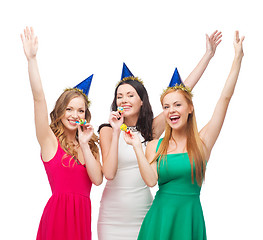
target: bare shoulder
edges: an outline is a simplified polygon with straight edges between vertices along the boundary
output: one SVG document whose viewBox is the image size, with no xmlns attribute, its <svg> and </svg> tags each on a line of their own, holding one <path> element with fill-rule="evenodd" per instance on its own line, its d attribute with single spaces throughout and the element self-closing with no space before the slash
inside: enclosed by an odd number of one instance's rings
<svg viewBox="0 0 263 240">
<path fill-rule="evenodd" d="M 99 132 L 100 138 L 100 139 L 103 138 L 110 138 L 112 137 L 112 133 L 113 129 L 112 128 L 108 126 L 105 126 L 101 128 Z"/>
<path fill-rule="evenodd" d="M 99 142 L 102 153 L 103 156 L 106 152 L 107 154 L 111 145 L 112 139 L 113 129 L 111 127 L 105 126 L 106 127 L 101 128 L 99 132 Z"/>
<path fill-rule="evenodd" d="M 155 139 L 149 142 L 148 143 L 146 149 L 145 156 L 146 154 L 147 159 L 150 159 L 154 157 L 152 156 L 154 156 L 156 152 L 156 148 L 158 143 L 158 139 Z"/>
<path fill-rule="evenodd" d="M 150 149 L 154 149 L 155 150 L 157 146 L 159 139 L 155 139 L 149 142 L 148 143 L 146 149 L 148 148 L 150 151 Z"/>
</svg>

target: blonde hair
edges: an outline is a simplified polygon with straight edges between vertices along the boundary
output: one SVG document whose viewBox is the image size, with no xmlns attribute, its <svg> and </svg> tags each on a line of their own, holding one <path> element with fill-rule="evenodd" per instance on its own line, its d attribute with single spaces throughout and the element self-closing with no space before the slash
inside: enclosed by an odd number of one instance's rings
<svg viewBox="0 0 263 240">
<path fill-rule="evenodd" d="M 78 91 L 74 90 L 76 89 L 72 89 L 63 92 L 58 99 L 52 112 L 50 113 L 51 121 L 50 127 L 59 141 L 62 148 L 66 153 L 68 155 L 70 155 L 76 160 L 78 157 L 77 151 L 74 148 L 73 144 L 67 141 L 65 133 L 64 126 L 61 120 L 65 113 L 67 107 L 70 101 L 74 98 L 81 96 L 83 99 L 85 103 L 85 118 L 87 122 L 90 122 L 91 118 L 91 114 L 88 108 L 89 104 L 88 100 Z M 89 143 L 90 148 L 93 155 L 96 156 L 99 152 L 98 145 L 97 147 L 98 138 L 94 133 Z M 76 132 L 76 139 L 78 142 L 78 135 Z"/>
<path fill-rule="evenodd" d="M 198 132 L 194 108 L 193 108 L 193 112 L 188 116 L 187 125 L 187 141 L 186 146 L 189 158 L 191 165 L 191 171 L 192 183 L 194 183 L 194 175 L 199 186 L 201 186 L 203 181 L 205 177 L 206 164 L 204 150 L 204 144 L 201 139 Z M 169 146 L 169 141 L 172 136 L 172 129 L 168 123 L 166 123 L 165 132 L 164 137 L 154 158 L 152 162 L 156 161 L 160 156 L 160 160 L 162 160 L 166 158 L 168 146 Z M 188 104 L 193 107 L 192 95 L 189 93 L 180 89 L 169 89 L 164 92 L 161 96 L 160 100 L 163 105 L 163 100 L 166 95 L 173 92 L 178 92 L 184 96 Z M 158 167 L 159 166 L 161 161 L 159 161 Z M 194 165 L 195 167 L 195 174 L 194 171 Z"/>
</svg>

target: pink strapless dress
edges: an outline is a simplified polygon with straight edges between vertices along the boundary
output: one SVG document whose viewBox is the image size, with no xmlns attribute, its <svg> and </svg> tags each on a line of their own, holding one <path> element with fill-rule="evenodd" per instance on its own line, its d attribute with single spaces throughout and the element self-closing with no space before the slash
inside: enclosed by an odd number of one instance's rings
<svg viewBox="0 0 263 240">
<path fill-rule="evenodd" d="M 92 184 L 87 173 L 85 166 L 79 163 L 76 163 L 73 158 L 70 162 L 70 156 L 65 156 L 65 152 L 58 142 L 58 148 L 54 157 L 48 162 L 43 162 L 52 191 L 52 195 L 46 205 L 41 219 L 37 235 L 37 240 L 91 240 L 91 213 L 90 192 Z"/>
</svg>

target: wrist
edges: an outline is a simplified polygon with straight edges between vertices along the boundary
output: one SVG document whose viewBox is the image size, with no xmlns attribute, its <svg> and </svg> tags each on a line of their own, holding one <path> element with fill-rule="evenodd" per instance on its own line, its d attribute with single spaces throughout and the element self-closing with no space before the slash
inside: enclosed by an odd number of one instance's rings
<svg viewBox="0 0 263 240">
<path fill-rule="evenodd" d="M 142 150 L 142 144 L 140 143 L 135 143 L 133 146 L 134 151 Z"/>
<path fill-rule="evenodd" d="M 204 57 L 205 57 L 210 60 L 214 55 L 215 53 L 214 52 L 210 50 L 206 50 L 205 55 L 204 53 Z"/>
<path fill-rule="evenodd" d="M 118 127 L 119 128 L 111 128 L 113 129 L 112 134 L 115 135 L 119 136 L 121 131 L 122 130 Z"/>
<path fill-rule="evenodd" d="M 238 60 L 241 60 L 243 58 L 244 54 L 243 52 L 235 52 L 235 57 L 234 58 Z"/>
<path fill-rule="evenodd" d="M 82 142 L 80 141 L 79 143 L 80 147 L 82 150 L 86 149 L 90 149 L 89 142 Z"/>
<path fill-rule="evenodd" d="M 37 61 L 36 56 L 32 56 L 34 57 L 29 57 L 27 58 L 28 62 L 28 63 L 35 62 Z"/>
</svg>

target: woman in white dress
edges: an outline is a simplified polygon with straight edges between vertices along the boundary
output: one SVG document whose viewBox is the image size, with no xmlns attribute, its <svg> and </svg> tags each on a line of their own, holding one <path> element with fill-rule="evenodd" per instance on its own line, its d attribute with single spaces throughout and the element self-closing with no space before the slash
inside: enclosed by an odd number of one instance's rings
<svg viewBox="0 0 263 240">
<path fill-rule="evenodd" d="M 145 216 L 151 205 L 153 199 L 150 190 L 146 185 L 141 177 L 135 153 L 132 147 L 125 142 L 120 129 L 121 124 L 125 123 L 130 130 L 139 132 L 141 140 L 145 149 L 147 142 L 160 136 L 164 130 L 165 124 L 165 120 L 162 114 L 153 119 L 153 115 L 147 92 L 141 81 L 133 76 L 125 64 L 122 72 L 127 72 L 122 77 L 116 88 L 113 102 L 111 107 L 112 111 L 109 118 L 109 124 L 102 124 L 99 129 L 103 166 L 103 172 L 107 182 L 102 196 L 98 221 L 98 236 L 99 240 L 133 240 L 137 239 L 141 224 Z M 184 82 L 186 86 L 192 89 L 200 78 L 214 54 L 217 46 L 221 41 L 221 32 L 215 31 L 209 38 L 206 34 L 206 52 L 196 67 Z M 121 114 L 116 110 L 119 106 L 124 108 L 124 112 Z"/>
</svg>

